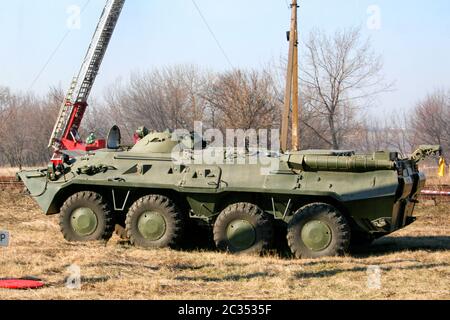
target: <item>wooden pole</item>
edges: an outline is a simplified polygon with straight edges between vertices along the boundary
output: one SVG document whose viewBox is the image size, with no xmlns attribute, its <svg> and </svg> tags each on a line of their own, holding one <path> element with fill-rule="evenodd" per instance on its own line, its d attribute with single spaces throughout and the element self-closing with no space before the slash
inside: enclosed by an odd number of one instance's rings
<svg viewBox="0 0 450 320">
<path fill-rule="evenodd" d="M 299 151 L 299 83 L 298 79 L 299 75 L 298 72 L 299 68 L 298 63 L 298 26 L 296 20 L 295 29 L 294 52 L 294 57 L 292 79 L 292 88 L 293 86 L 292 95 L 292 151 Z"/>
<path fill-rule="evenodd" d="M 289 117 L 291 110 L 292 93 L 293 85 L 293 72 L 295 51 L 296 37 L 297 11 L 298 7 L 297 4 L 297 0 L 292 0 L 292 10 L 291 25 L 289 41 L 290 41 L 287 73 L 286 82 L 286 86 L 284 104 L 284 108 L 282 120 L 281 139 L 281 151 L 284 152 L 288 151 L 288 145 L 289 123 Z"/>
</svg>

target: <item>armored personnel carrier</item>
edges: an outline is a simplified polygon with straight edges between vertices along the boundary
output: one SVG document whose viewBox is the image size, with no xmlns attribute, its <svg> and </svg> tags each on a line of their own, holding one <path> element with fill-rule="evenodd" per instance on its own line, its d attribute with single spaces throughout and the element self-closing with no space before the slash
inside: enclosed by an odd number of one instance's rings
<svg viewBox="0 0 450 320">
<path fill-rule="evenodd" d="M 401 159 L 397 153 L 385 152 L 363 155 L 348 151 L 306 151 L 277 154 L 261 152 L 241 152 L 217 149 L 212 150 L 207 147 L 195 148 L 192 136 L 175 136 L 169 132 L 148 134 L 132 148 L 120 147 L 120 130 L 114 127 L 108 141 L 108 148 L 65 157 L 65 162 L 55 168 L 52 164 L 48 169 L 20 172 L 17 177 L 24 182 L 31 195 L 46 215 L 59 214 L 62 233 L 67 241 L 84 241 L 107 240 L 112 236 L 116 224 L 123 220 L 127 236 L 134 245 L 144 248 L 176 247 L 181 243 L 189 242 L 192 235 L 186 232 L 187 221 L 209 225 L 218 249 L 235 253 L 259 253 L 271 247 L 274 239 L 274 224 L 285 226 L 287 243 L 296 258 L 312 258 L 345 254 L 352 242 L 367 242 L 389 234 L 414 222 L 413 212 L 420 192 L 425 183 L 425 175 L 418 170 L 418 162 L 427 156 L 440 152 L 439 146 L 423 146 L 409 159 Z M 204 161 L 207 153 L 222 161 Z"/>
<path fill-rule="evenodd" d="M 194 221 L 212 228 L 215 243 L 219 249 L 237 253 L 261 252 L 270 247 L 274 239 L 274 225 L 286 230 L 289 247 L 296 257 L 318 257 L 344 254 L 352 242 L 369 242 L 406 226 L 414 221 L 413 213 L 417 198 L 425 183 L 425 176 L 419 172 L 417 163 L 424 157 L 441 151 L 437 146 L 423 146 L 410 159 L 401 159 L 396 153 L 382 152 L 361 156 L 351 151 L 307 151 L 279 154 L 268 152 L 209 148 L 190 135 L 176 135 L 169 132 L 148 134 L 144 129 L 135 135 L 136 144 L 132 148 L 121 147 L 120 130 L 116 127 L 112 128 L 108 141 L 96 139 L 92 133 L 86 142 L 81 140 L 79 130 L 88 105 L 88 99 L 122 10 L 126 0 L 107 0 L 79 72 L 72 82 L 60 109 L 49 143 L 53 151 L 51 163 L 46 169 L 20 172 L 18 176 L 46 215 L 59 214 L 61 229 L 67 241 L 109 240 L 117 224 L 122 225 L 131 243 L 144 248 L 173 247 L 193 240 L 187 228 Z M 294 57 L 295 37 L 290 37 L 290 58 Z M 288 130 L 282 129 L 285 143 Z M 284 117 L 283 129 L 289 119 Z M 290 110 L 286 105 L 285 114 Z"/>
</svg>

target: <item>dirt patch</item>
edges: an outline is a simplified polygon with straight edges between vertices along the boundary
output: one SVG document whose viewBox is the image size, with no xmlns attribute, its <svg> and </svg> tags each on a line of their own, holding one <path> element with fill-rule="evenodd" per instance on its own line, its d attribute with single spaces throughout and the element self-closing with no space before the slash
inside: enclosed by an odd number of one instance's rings
<svg viewBox="0 0 450 320">
<path fill-rule="evenodd" d="M 313 260 L 295 260 L 272 255 L 264 257 L 234 256 L 208 250 L 202 251 L 140 250 L 129 246 L 116 236 L 107 243 L 71 244 L 64 241 L 59 231 L 57 216 L 49 217 L 42 215 L 34 202 L 16 191 L 0 192 L 0 229 L 11 231 L 11 243 L 9 248 L 0 248 L 0 277 L 18 277 L 31 276 L 43 279 L 48 284 L 45 288 L 33 291 L 0 291 L 1 299 L 218 299 L 450 299 L 450 206 L 443 204 L 436 207 L 419 207 L 417 214 L 419 218 L 416 223 L 390 237 L 378 240 L 369 248 L 355 253 L 350 257 Z M 81 290 L 71 290 L 66 287 L 74 264 L 81 270 Z M 367 285 L 374 265 L 381 275 L 379 286 L 375 288 Z"/>
</svg>

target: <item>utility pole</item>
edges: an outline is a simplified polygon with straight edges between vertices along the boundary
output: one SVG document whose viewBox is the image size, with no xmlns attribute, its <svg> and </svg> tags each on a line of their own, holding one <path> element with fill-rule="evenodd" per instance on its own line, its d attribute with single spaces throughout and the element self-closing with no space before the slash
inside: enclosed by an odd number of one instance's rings
<svg viewBox="0 0 450 320">
<path fill-rule="evenodd" d="M 293 88 L 292 97 L 292 151 L 299 151 L 299 80 L 298 82 L 299 76 L 298 53 L 298 25 L 296 20 L 295 28 L 294 61 L 293 65 L 292 84 Z"/>
<path fill-rule="evenodd" d="M 298 86 L 298 9 L 297 0 L 292 0 L 291 9 L 292 9 L 291 26 L 289 34 L 289 53 L 287 73 L 283 116 L 282 121 L 281 144 L 281 148 L 283 152 L 289 151 L 288 150 L 289 120 L 292 104 L 292 150 L 299 150 L 299 121 L 298 123 L 299 114 L 298 95 L 299 97 Z"/>
</svg>

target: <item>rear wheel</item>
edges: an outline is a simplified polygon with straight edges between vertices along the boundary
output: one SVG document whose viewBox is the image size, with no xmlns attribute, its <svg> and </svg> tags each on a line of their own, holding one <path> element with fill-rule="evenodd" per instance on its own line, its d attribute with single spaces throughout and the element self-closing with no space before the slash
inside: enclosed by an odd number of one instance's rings
<svg viewBox="0 0 450 320">
<path fill-rule="evenodd" d="M 302 208 L 295 214 L 288 227 L 288 243 L 293 254 L 298 258 L 316 258 L 330 256 L 338 256 L 343 255 L 347 252 L 350 242 L 350 229 L 346 219 L 337 209 L 330 205 L 322 203 L 314 203 L 306 206 Z"/>
<path fill-rule="evenodd" d="M 214 239 L 217 246 L 220 250 L 227 251 L 234 253 L 258 254 L 268 249 L 272 241 L 273 235 L 273 227 L 271 222 L 262 210 L 255 205 L 248 203 L 239 203 L 227 207 L 219 216 L 214 226 Z"/>
<path fill-rule="evenodd" d="M 72 242 L 76 242 L 105 240 L 109 240 L 113 234 L 114 226 L 114 221 L 112 212 L 109 208 L 108 203 L 103 199 L 101 195 L 93 192 L 81 192 L 72 196 L 66 201 L 61 209 L 60 222 L 61 230 L 66 240 Z"/>
<path fill-rule="evenodd" d="M 158 195 L 151 195 L 139 199 L 130 209 L 126 221 L 126 231 L 131 243 L 139 247 L 146 248 L 158 248 L 175 247 L 180 239 L 184 223 L 182 215 L 177 207 L 172 200 L 164 196 Z"/>
</svg>

